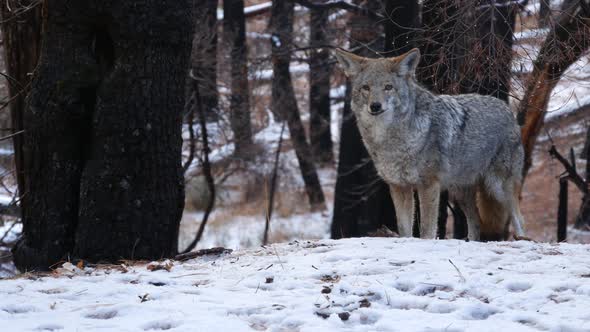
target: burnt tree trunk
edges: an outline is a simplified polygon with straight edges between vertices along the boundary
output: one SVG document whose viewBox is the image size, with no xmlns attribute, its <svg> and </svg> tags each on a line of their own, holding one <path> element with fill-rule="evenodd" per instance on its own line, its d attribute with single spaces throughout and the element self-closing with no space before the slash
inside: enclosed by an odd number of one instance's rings
<svg viewBox="0 0 590 332">
<path fill-rule="evenodd" d="M 563 13 L 558 17 L 542 45 L 537 58 L 533 64 L 533 71 L 527 81 L 524 95 L 518 107 L 518 120 L 522 126 L 521 131 L 525 154 L 525 160 L 523 172 L 523 182 L 532 164 L 532 152 L 538 136 L 544 123 L 544 118 L 551 93 L 566 69 L 577 60 L 590 45 L 590 3 L 577 0 L 571 4 L 564 4 Z"/>
<path fill-rule="evenodd" d="M 350 83 L 347 83 L 345 104 L 342 116 L 341 135 L 334 203 L 334 209 L 331 230 L 331 237 L 336 239 L 341 238 L 365 236 L 384 226 L 396 231 L 395 210 L 391 199 L 388 185 L 377 175 L 375 168 L 362 141 L 350 103 L 351 99 Z M 389 51 L 388 55 L 392 56 L 402 52 L 403 48 L 393 50 L 392 45 L 403 45 L 407 50 L 411 48 L 410 43 L 406 43 L 407 32 L 416 26 L 406 26 L 407 30 L 391 30 L 398 28 L 397 23 L 407 22 L 406 17 L 414 18 L 418 16 L 417 6 L 410 5 L 405 1 L 379 1 L 371 0 L 364 3 L 368 9 L 376 12 L 389 5 L 396 9 L 398 5 L 403 9 L 388 12 L 394 23 L 385 25 L 385 33 L 387 37 L 385 41 L 381 37 L 381 24 L 363 15 L 357 14 L 351 15 L 350 21 L 350 47 L 356 54 L 369 57 L 376 56 L 371 50 L 381 50 Z"/>
<path fill-rule="evenodd" d="M 235 155 L 240 158 L 248 158 L 248 149 L 253 144 L 250 114 L 248 72 L 248 63 L 246 39 L 246 31 L 244 9 L 244 0 L 223 0 L 223 7 L 224 15 L 223 24 L 224 40 L 230 44 L 231 80 L 230 112 L 229 114 L 230 124 L 234 135 Z"/>
<path fill-rule="evenodd" d="M 309 130 L 310 142 L 315 161 L 321 164 L 330 164 L 334 162 L 333 153 L 333 146 L 330 127 L 331 123 L 330 104 L 330 76 L 332 68 L 329 57 L 329 52 L 323 46 L 328 44 L 326 33 L 325 29 L 328 23 L 328 11 L 319 9 L 310 9 L 310 46 L 314 48 L 310 50 L 309 64 L 310 68 L 309 75 L 310 84 L 309 97 L 310 126 Z"/>
<path fill-rule="evenodd" d="M 325 199 L 314 163 L 310 146 L 307 142 L 304 128 L 301 120 L 289 69 L 290 68 L 293 27 L 294 5 L 293 0 L 273 1 L 269 29 L 272 35 L 271 39 L 273 71 L 271 110 L 282 120 L 286 121 L 289 129 L 291 141 L 294 147 L 309 200 L 312 210 L 320 210 L 325 209 Z"/>
<path fill-rule="evenodd" d="M 590 193 L 586 192 L 583 197 L 582 201 L 575 223 L 574 228 L 586 230 L 590 230 Z M 590 179 L 590 128 L 588 128 L 584 148 L 581 154 L 581 158 L 586 160 L 585 177 L 586 184 Z"/>
<path fill-rule="evenodd" d="M 568 180 L 565 176 L 559 179 L 559 195 L 557 217 L 557 241 L 562 242 L 566 240 L 567 236 L 567 221 L 568 189 Z"/>
<path fill-rule="evenodd" d="M 23 135 L 18 133 L 24 129 L 23 118 L 26 96 L 30 90 L 31 77 L 36 67 L 41 47 L 41 27 L 42 19 L 41 15 L 42 7 L 37 1 L 29 0 L 10 0 L 0 3 L 0 15 L 3 22 L 2 31 L 6 71 L 10 79 L 7 83 L 10 102 L 9 106 L 13 138 L 15 173 L 19 197 L 25 194 L 25 176 L 23 168 Z M 21 199 L 20 203 L 21 213 L 26 208 Z"/>
<path fill-rule="evenodd" d="M 187 0 L 168 2 L 152 0 L 140 2 L 46 1 L 44 11 L 44 42 L 25 111 L 24 162 L 26 194 L 22 236 L 13 249 L 14 262 L 20 270 L 45 269 L 62 259 L 77 257 L 92 261 L 113 260 L 124 258 L 155 259 L 174 255 L 177 250 L 178 229 L 184 201 L 181 161 L 181 122 L 184 103 L 185 76 L 190 54 L 192 30 L 191 3 Z"/>
<path fill-rule="evenodd" d="M 191 64 L 188 96 L 192 95 L 197 88 L 193 84 L 198 84 L 199 95 L 201 96 L 202 106 L 208 119 L 216 119 L 218 112 L 218 103 L 219 97 L 217 87 L 217 14 L 218 0 L 200 0 L 194 2 L 195 7 L 194 10 L 196 23 L 191 56 Z"/>
</svg>

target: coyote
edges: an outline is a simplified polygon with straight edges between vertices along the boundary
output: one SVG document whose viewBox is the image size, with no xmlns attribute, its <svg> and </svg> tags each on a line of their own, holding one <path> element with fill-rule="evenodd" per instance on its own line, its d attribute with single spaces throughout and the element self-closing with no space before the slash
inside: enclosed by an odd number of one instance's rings
<svg viewBox="0 0 590 332">
<path fill-rule="evenodd" d="M 420 59 L 419 49 L 414 49 L 398 57 L 375 59 L 363 58 L 337 48 L 335 55 L 352 83 L 352 107 L 362 138 L 379 174 L 388 185 L 396 208 L 400 236 L 411 237 L 414 211 L 413 192 L 417 191 L 419 197 L 421 222 L 420 228 L 421 238 L 436 238 L 439 198 L 441 190 L 448 190 L 450 198 L 461 206 L 466 216 L 468 225 L 468 239 L 473 240 L 501 240 L 510 221 L 514 229 L 515 238 L 524 238 L 523 219 L 520 212 L 518 196 L 520 192 L 524 155 L 519 129 L 514 116 L 507 105 L 498 99 L 477 94 L 449 95 L 435 95 L 416 83 L 415 71 Z"/>
</svg>

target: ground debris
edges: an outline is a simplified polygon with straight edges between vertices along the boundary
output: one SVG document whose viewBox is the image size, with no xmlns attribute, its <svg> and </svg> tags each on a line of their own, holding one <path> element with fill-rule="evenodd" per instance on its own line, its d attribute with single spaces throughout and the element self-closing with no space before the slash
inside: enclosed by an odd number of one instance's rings
<svg viewBox="0 0 590 332">
<path fill-rule="evenodd" d="M 146 268 L 147 270 L 152 271 L 165 270 L 169 272 L 171 271 L 174 264 L 170 261 L 168 260 L 163 261 L 165 262 L 153 262 L 147 265 Z"/>
<path fill-rule="evenodd" d="M 175 256 L 175 260 L 180 261 L 184 261 L 203 256 L 210 255 L 216 255 L 229 254 L 234 250 L 221 247 L 213 247 L 215 248 L 203 249 L 186 253 Z"/>
<path fill-rule="evenodd" d="M 370 232 L 367 234 L 371 237 L 399 237 L 399 235 L 391 230 L 386 226 L 385 225 L 381 225 L 378 229 L 372 232 Z"/>
</svg>

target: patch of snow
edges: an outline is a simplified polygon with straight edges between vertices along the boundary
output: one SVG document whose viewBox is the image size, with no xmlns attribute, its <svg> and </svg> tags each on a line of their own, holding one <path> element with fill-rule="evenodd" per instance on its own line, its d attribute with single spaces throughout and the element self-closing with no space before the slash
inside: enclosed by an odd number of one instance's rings
<svg viewBox="0 0 590 332">
<path fill-rule="evenodd" d="M 41 275 L 0 281 L 0 326 L 7 331 L 56 330 L 72 331 L 83 330 L 141 331 L 145 330 L 204 331 L 358 331 L 590 331 L 590 315 L 587 309 L 590 305 L 590 245 L 544 244 L 528 242 L 497 242 L 483 243 L 459 241 L 380 238 L 359 238 L 343 240 L 301 241 L 236 252 L 222 256 L 201 257 L 182 263 L 173 261 L 170 270 L 148 270 L 145 264 L 67 270 L 63 268 L 49 277 Z"/>
<path fill-rule="evenodd" d="M 249 38 L 258 39 L 269 39 L 271 38 L 271 34 L 266 33 L 254 32 L 246 32 L 246 36 Z"/>
<path fill-rule="evenodd" d="M 255 4 L 257 5 L 248 6 L 244 8 L 244 14 L 247 15 L 254 15 L 260 12 L 264 11 L 268 9 L 272 6 L 272 2 L 263 2 L 265 3 Z M 217 11 L 217 19 L 222 21 L 224 17 L 224 13 L 222 8 L 218 8 Z"/>
<path fill-rule="evenodd" d="M 344 98 L 346 93 L 346 85 L 344 84 L 340 85 L 340 86 L 333 88 L 330 89 L 330 98 L 334 99 L 337 98 Z"/>
<path fill-rule="evenodd" d="M 261 246 L 265 225 L 265 218 L 262 214 L 258 216 L 239 216 L 229 217 L 220 225 L 208 224 L 201 240 L 198 244 L 199 249 L 220 246 L 233 249 L 243 249 Z M 331 219 L 330 209 L 325 212 L 320 212 L 297 214 L 286 217 L 280 217 L 275 215 L 271 220 L 269 230 L 269 237 L 278 236 L 286 241 L 317 239 L 329 239 Z M 185 248 L 193 238 L 202 219 L 202 212 L 188 214 L 183 217 L 183 222 L 190 222 L 190 226 L 182 229 L 186 230 L 179 235 L 179 248 Z M 209 218 L 216 218 L 215 213 L 223 213 L 222 208 L 214 212 Z"/>
<path fill-rule="evenodd" d="M 1 225 L 0 228 L 0 237 L 4 236 L 6 233 L 6 236 L 3 241 L 6 243 L 10 243 L 16 241 L 16 240 L 18 236 L 22 231 L 22 225 L 23 224 L 19 223 L 14 224 L 12 221 L 8 221 Z"/>
<path fill-rule="evenodd" d="M 514 39 L 519 40 L 523 39 L 538 38 L 543 38 L 548 34 L 549 30 L 548 28 L 539 28 L 537 29 L 533 29 L 521 31 L 514 33 Z"/>
<path fill-rule="evenodd" d="M 248 75 L 251 80 L 271 80 L 273 77 L 273 69 L 265 69 L 263 70 L 258 70 Z M 290 67 L 290 73 L 296 75 L 305 74 L 309 72 L 309 64 L 305 63 L 301 63 L 299 64 L 292 64 Z"/>
</svg>

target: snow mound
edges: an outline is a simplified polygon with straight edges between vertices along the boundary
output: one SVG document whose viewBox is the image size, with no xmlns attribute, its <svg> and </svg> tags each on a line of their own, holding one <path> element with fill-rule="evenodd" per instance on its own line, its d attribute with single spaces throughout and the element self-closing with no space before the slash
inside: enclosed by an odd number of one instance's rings
<svg viewBox="0 0 590 332">
<path fill-rule="evenodd" d="M 279 244 L 251 250 L 236 251 L 228 255 L 200 257 L 186 262 L 169 262 L 80 269 L 70 263 L 51 275 L 26 275 L 15 279 L 0 281 L 0 326 L 7 331 L 43 330 L 186 331 L 484 331 L 590 331 L 590 245 L 542 244 L 527 242 L 474 243 L 455 240 L 433 241 L 415 239 L 361 238 L 360 239 L 308 241 Z"/>
</svg>

